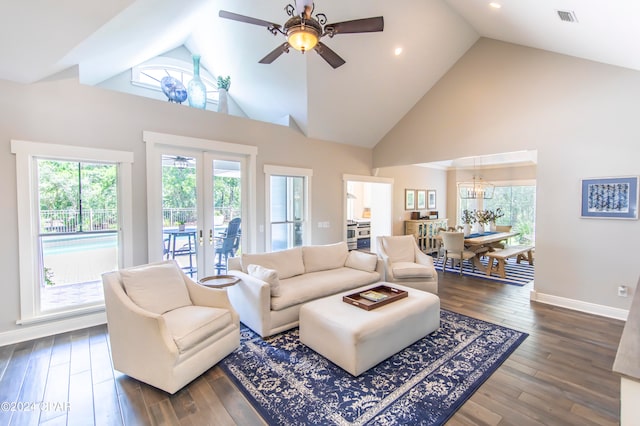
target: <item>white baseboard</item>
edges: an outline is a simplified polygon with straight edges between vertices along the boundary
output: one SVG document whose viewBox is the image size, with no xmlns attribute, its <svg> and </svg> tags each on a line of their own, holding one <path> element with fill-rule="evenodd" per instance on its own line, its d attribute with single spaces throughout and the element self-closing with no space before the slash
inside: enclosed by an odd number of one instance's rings
<svg viewBox="0 0 640 426">
<path fill-rule="evenodd" d="M 14 330 L 4 332 L 0 333 L 0 346 L 7 345 L 30 340 L 61 333 L 99 325 L 106 323 L 106 314 L 104 311 L 80 316 L 65 318 L 60 320 L 41 323 L 37 323 L 32 325 L 22 325 Z"/>
<path fill-rule="evenodd" d="M 556 306 L 583 312 L 600 316 L 626 321 L 628 316 L 629 311 L 624 309 L 616 308 L 611 307 L 578 300 L 572 299 L 541 293 L 532 290 L 530 294 L 530 300 Z"/>
</svg>

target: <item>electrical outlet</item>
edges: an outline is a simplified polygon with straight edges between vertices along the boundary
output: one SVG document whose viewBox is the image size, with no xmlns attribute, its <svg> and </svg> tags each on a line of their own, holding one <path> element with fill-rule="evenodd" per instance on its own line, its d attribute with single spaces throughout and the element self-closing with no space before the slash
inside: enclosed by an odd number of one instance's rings
<svg viewBox="0 0 640 426">
<path fill-rule="evenodd" d="M 626 286 L 622 285 L 618 287 L 618 296 L 621 297 L 627 297 L 628 295 L 628 290 Z"/>
</svg>

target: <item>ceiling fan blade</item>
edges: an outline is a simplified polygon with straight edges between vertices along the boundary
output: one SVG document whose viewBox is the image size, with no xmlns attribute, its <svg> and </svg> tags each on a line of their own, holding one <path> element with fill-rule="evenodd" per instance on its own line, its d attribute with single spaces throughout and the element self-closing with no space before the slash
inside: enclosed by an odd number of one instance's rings
<svg viewBox="0 0 640 426">
<path fill-rule="evenodd" d="M 314 48 L 318 54 L 330 64 L 334 69 L 339 67 L 345 63 L 345 60 L 343 59 L 336 53 L 322 42 L 318 42 L 318 44 Z"/>
<path fill-rule="evenodd" d="M 266 64 L 270 64 L 282 54 L 289 51 L 289 46 L 290 46 L 288 42 L 285 42 L 272 51 L 259 61 L 259 63 Z"/>
<path fill-rule="evenodd" d="M 246 16 L 223 10 L 219 10 L 219 17 L 256 25 L 261 26 L 267 27 L 280 28 L 280 25 L 266 21 L 251 17 Z"/>
<path fill-rule="evenodd" d="M 375 32 L 383 31 L 384 27 L 384 20 L 382 16 L 377 17 L 367 18 L 328 24 L 325 27 L 325 32 L 331 35 L 335 34 L 350 33 Z"/>
</svg>

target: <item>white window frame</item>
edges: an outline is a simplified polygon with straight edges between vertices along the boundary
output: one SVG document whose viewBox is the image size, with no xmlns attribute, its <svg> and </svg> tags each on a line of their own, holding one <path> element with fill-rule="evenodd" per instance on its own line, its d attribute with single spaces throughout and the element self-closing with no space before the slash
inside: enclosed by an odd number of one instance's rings
<svg viewBox="0 0 640 426">
<path fill-rule="evenodd" d="M 265 181 L 265 221 L 266 225 L 265 236 L 265 251 L 270 252 L 271 250 L 271 176 L 279 176 L 304 177 L 304 190 L 305 198 L 304 202 L 303 235 L 303 245 L 308 245 L 312 244 L 311 225 L 311 216 L 310 218 L 312 196 L 311 192 L 313 171 L 312 169 L 273 165 L 264 165 Z"/>
<path fill-rule="evenodd" d="M 45 314 L 39 313 L 39 286 L 40 268 L 38 260 L 39 213 L 37 169 L 36 158 L 43 158 L 84 162 L 114 163 L 118 165 L 118 203 L 120 231 L 119 239 L 118 262 L 120 268 L 132 266 L 132 174 L 133 152 L 120 151 L 17 140 L 11 140 L 11 152 L 16 155 L 17 205 L 18 221 L 20 292 L 20 317 L 16 324 L 26 324 L 56 320 L 63 318 L 89 314 L 104 311 L 104 304 L 88 307 L 73 308 L 67 311 Z"/>
</svg>

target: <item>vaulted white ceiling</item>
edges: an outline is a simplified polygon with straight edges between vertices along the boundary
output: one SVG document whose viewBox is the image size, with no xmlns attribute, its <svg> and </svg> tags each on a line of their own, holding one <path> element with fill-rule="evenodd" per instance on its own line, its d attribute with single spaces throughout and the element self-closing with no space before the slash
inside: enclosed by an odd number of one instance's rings
<svg viewBox="0 0 640 426">
<path fill-rule="evenodd" d="M 634 69 L 640 71 L 640 3 L 636 0 L 498 0 L 502 7 L 498 9 L 491 7 L 488 0 L 406 0 L 402 2 L 383 0 L 318 0 L 315 10 L 326 14 L 329 22 L 335 22 L 384 15 L 385 27 L 382 33 L 344 34 L 322 40 L 347 62 L 335 71 L 313 51 L 303 54 L 293 50 L 269 65 L 258 64 L 260 59 L 284 41 L 284 36 L 275 37 L 263 27 L 218 18 L 221 9 L 281 24 L 288 18 L 284 9 L 286 2 L 255 0 L 118 0 L 103 1 L 69 0 L 62 3 L 43 0 L 5 1 L 0 19 L 0 78 L 30 84 L 78 64 L 81 83 L 97 84 L 146 60 L 184 44 L 193 52 L 201 54 L 204 65 L 215 75 L 232 75 L 231 96 L 250 118 L 267 121 L 280 121 L 285 116 L 291 116 L 304 134 L 312 138 L 369 147 L 374 146 L 481 36 Z M 570 23 L 559 20 L 557 10 L 573 12 L 577 22 Z M 393 55 L 396 47 L 403 47 L 402 55 Z"/>
</svg>

